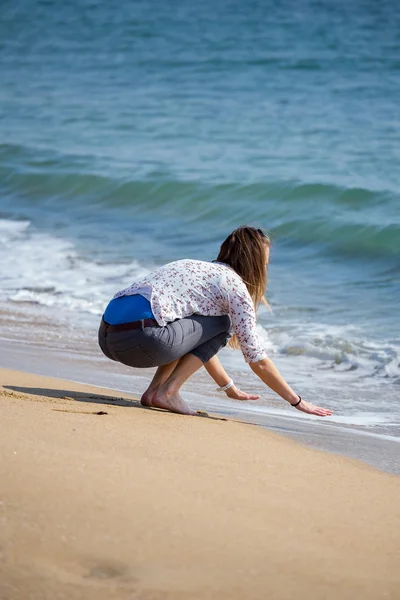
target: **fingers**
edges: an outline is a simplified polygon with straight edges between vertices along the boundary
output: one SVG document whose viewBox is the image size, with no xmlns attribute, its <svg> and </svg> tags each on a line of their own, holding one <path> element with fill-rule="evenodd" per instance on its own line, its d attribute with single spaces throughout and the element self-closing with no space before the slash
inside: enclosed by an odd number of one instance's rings
<svg viewBox="0 0 400 600">
<path fill-rule="evenodd" d="M 305 413 L 323 417 L 327 416 L 331 416 L 333 413 L 333 411 L 326 409 L 322 407 L 314 406 L 313 404 L 303 401 L 301 404 L 296 407 L 300 411 Z"/>
<path fill-rule="evenodd" d="M 242 391 L 237 388 L 233 389 L 234 388 L 229 388 L 226 392 L 226 394 L 229 398 L 242 401 L 254 400 L 258 400 L 261 396 L 254 394 L 246 394 L 248 393 Z"/>
<path fill-rule="evenodd" d="M 253 400 L 258 400 L 260 396 L 256 395 L 251 395 L 246 393 L 242 393 L 237 395 L 236 395 L 235 399 L 244 401 Z"/>
<path fill-rule="evenodd" d="M 333 414 L 333 411 L 320 407 L 313 407 L 314 411 L 314 414 L 316 414 L 319 416 L 329 416 Z"/>
</svg>

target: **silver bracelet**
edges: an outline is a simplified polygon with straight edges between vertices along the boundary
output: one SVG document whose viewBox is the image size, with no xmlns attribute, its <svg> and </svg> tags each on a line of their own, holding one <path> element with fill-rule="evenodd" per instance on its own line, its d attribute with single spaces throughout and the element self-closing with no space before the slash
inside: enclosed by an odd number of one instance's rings
<svg viewBox="0 0 400 600">
<path fill-rule="evenodd" d="M 220 392 L 224 392 L 226 391 L 234 385 L 234 383 L 232 379 L 224 386 L 216 388 L 216 391 Z"/>
</svg>

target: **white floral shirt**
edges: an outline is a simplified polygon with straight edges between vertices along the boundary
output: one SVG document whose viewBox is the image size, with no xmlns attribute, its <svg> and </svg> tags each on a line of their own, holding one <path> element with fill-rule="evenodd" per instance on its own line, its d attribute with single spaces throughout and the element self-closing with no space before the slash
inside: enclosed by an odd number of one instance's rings
<svg viewBox="0 0 400 600">
<path fill-rule="evenodd" d="M 259 361 L 267 356 L 256 330 L 256 322 L 254 306 L 250 295 L 242 279 L 235 271 L 225 264 L 188 259 L 184 259 L 167 264 L 160 268 L 116 294 L 114 298 L 128 295 L 141 294 L 150 300 L 153 315 L 160 326 L 164 326 L 169 322 L 196 314 L 206 316 L 219 316 L 228 314 L 246 360 L 251 363 Z"/>
</svg>

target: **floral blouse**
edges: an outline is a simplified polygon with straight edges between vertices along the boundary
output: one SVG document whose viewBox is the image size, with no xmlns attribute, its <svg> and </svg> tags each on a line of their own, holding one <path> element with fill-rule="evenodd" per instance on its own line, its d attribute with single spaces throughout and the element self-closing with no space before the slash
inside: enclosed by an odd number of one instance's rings
<svg viewBox="0 0 400 600">
<path fill-rule="evenodd" d="M 227 265 L 223 264 L 189 259 L 183 259 L 165 265 L 117 293 L 114 298 L 129 295 L 140 294 L 149 299 L 154 317 L 160 326 L 164 326 L 169 322 L 196 314 L 206 316 L 219 316 L 228 314 L 231 319 L 233 329 L 236 334 L 246 361 L 251 363 L 259 361 L 267 356 L 258 336 L 253 302 L 245 284 L 239 275 Z"/>
</svg>

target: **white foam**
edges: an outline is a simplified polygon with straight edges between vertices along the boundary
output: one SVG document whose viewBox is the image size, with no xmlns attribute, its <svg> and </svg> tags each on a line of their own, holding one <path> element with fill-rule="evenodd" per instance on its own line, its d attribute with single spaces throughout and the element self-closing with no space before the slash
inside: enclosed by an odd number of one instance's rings
<svg viewBox="0 0 400 600">
<path fill-rule="evenodd" d="M 136 278 L 145 274 L 149 269 L 135 261 L 123 264 L 103 263 L 88 260 L 80 255 L 71 241 L 37 231 L 28 222 L 2 221 L 0 225 L 1 240 L 0 247 L 0 259 L 2 263 L 2 287 L 1 296 L 3 300 L 10 300 L 18 303 L 25 302 L 37 304 L 47 307 L 55 307 L 62 310 L 79 311 L 100 315 L 104 309 L 105 304 L 119 288 L 129 284 Z"/>
<path fill-rule="evenodd" d="M 364 334 L 352 325 L 346 325 L 341 327 L 320 323 L 291 323 L 290 333 L 286 324 L 281 327 L 268 328 L 259 324 L 258 328 L 269 352 L 287 357 L 304 357 L 316 361 L 321 369 L 326 369 L 339 373 L 346 373 L 351 374 L 352 378 L 380 375 L 384 377 L 398 377 L 400 373 L 400 344 L 379 343 L 365 340 Z"/>
<path fill-rule="evenodd" d="M 5 245 L 17 238 L 29 227 L 30 223 L 28 220 L 15 221 L 13 220 L 0 219 L 0 244 Z"/>
</svg>

